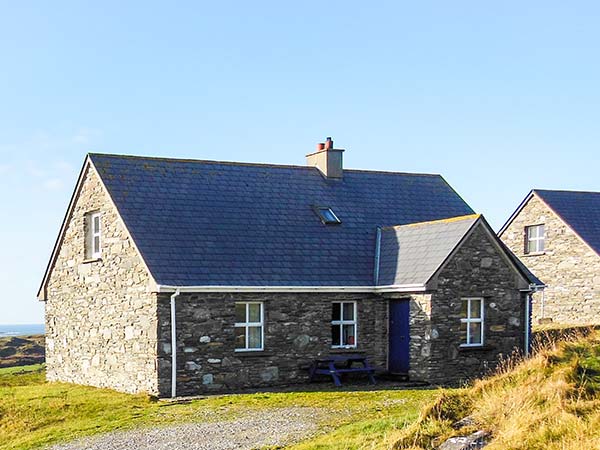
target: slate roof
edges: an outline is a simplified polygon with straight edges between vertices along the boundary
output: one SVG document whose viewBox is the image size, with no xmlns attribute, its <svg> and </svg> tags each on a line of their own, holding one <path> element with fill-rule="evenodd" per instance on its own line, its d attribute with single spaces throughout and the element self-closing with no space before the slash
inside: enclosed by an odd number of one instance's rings
<svg viewBox="0 0 600 450">
<path fill-rule="evenodd" d="M 381 232 L 381 242 L 379 280 L 378 285 L 426 284 L 479 218 L 479 215 L 468 215 L 450 219 L 383 228 Z"/>
<path fill-rule="evenodd" d="M 597 253 L 600 254 L 600 192 L 563 191 L 557 190 L 542 190 L 536 189 L 532 191 L 536 194 L 566 223 Z"/>
<path fill-rule="evenodd" d="M 187 286 L 372 286 L 374 282 L 374 253 L 377 227 L 428 221 L 471 214 L 472 210 L 441 176 L 354 170 L 344 170 L 343 180 L 325 179 L 315 167 L 283 166 L 90 154 L 90 158 L 99 173 L 157 284 Z M 313 210 L 314 206 L 329 206 L 343 223 L 337 225 L 324 225 Z"/>
</svg>

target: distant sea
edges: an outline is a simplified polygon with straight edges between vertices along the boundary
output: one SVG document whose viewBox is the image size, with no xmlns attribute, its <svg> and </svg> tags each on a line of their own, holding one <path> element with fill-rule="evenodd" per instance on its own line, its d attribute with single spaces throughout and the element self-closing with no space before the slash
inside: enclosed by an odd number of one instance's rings
<svg viewBox="0 0 600 450">
<path fill-rule="evenodd" d="M 45 334 L 45 324 L 30 324 L 8 325 L 0 325 L 0 337 L 30 335 L 41 334 Z"/>
</svg>

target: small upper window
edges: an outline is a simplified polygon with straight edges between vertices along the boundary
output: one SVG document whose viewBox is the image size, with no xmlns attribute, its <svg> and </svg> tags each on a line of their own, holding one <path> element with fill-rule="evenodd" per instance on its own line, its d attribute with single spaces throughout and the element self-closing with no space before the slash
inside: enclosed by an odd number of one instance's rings
<svg viewBox="0 0 600 450">
<path fill-rule="evenodd" d="M 101 213 L 97 212 L 93 213 L 86 214 L 86 259 L 96 259 L 101 257 L 101 233 L 102 229 Z"/>
<path fill-rule="evenodd" d="M 315 210 L 324 224 L 338 224 L 342 222 L 329 207 L 316 207 Z"/>
<path fill-rule="evenodd" d="M 543 252 L 545 247 L 545 228 L 543 224 L 541 225 L 529 226 L 525 227 L 525 252 L 526 254 Z"/>
</svg>

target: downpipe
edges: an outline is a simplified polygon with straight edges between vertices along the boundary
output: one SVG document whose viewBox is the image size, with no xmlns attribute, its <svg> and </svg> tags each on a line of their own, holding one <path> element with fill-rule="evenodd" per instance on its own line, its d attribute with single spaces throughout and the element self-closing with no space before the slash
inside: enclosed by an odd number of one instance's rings
<svg viewBox="0 0 600 450">
<path fill-rule="evenodd" d="M 177 393 L 176 387 L 177 377 L 177 357 L 176 324 L 176 298 L 180 295 L 180 291 L 178 288 L 170 297 L 171 325 L 171 362 L 172 366 L 171 381 L 171 398 L 175 398 Z"/>
</svg>

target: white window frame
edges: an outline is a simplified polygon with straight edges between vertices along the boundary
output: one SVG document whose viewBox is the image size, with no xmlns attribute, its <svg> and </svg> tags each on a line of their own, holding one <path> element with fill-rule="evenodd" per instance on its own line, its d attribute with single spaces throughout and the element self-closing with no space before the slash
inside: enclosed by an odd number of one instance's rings
<svg viewBox="0 0 600 450">
<path fill-rule="evenodd" d="M 339 338 L 340 345 L 334 345 L 332 344 L 331 348 L 357 348 L 358 338 L 358 331 L 357 308 L 357 301 L 334 301 L 331 306 L 333 310 L 333 304 L 340 304 L 340 320 L 332 320 L 330 326 L 338 326 L 340 331 L 340 340 Z M 354 325 L 354 345 L 342 345 L 343 339 L 343 331 L 344 325 Z M 344 320 L 343 317 L 344 304 L 353 304 L 353 320 Z"/>
<path fill-rule="evenodd" d="M 462 302 L 467 301 L 467 317 L 461 317 L 461 323 L 466 323 L 466 342 L 461 343 L 460 347 L 482 347 L 484 344 L 484 325 L 485 321 L 484 312 L 485 311 L 484 304 L 484 298 L 480 297 L 465 297 L 461 299 L 461 308 L 462 306 Z M 480 343 L 472 343 L 470 327 L 470 323 L 481 323 L 480 331 Z M 480 318 L 471 318 L 471 301 L 474 300 L 480 301 Z"/>
<path fill-rule="evenodd" d="M 87 214 L 87 228 L 86 232 L 87 244 L 87 259 L 100 259 L 102 252 L 102 212 L 93 212 Z M 94 223 L 96 218 L 98 218 L 99 226 L 98 230 L 94 230 Z M 94 246 L 96 236 L 98 239 L 98 249 L 95 249 L 95 244 Z"/>
<path fill-rule="evenodd" d="M 236 305 L 241 304 L 245 305 L 245 322 L 236 322 L 234 325 L 235 328 L 245 328 L 245 348 L 235 348 L 235 352 L 239 352 L 264 351 L 264 302 L 252 301 L 249 302 L 235 302 Z M 261 348 L 248 348 L 249 338 L 249 327 L 260 327 L 261 337 Z M 260 305 L 260 322 L 249 322 L 249 305 Z"/>
<path fill-rule="evenodd" d="M 545 251 L 545 224 L 536 224 L 538 225 L 525 226 L 525 237 L 526 241 L 525 246 L 525 254 L 530 254 L 541 253 Z M 533 237 L 530 236 L 530 231 L 532 231 L 535 230 L 535 236 Z M 534 243 L 535 248 L 530 250 L 530 243 Z M 540 229 L 542 229 L 542 233 L 540 235 Z"/>
</svg>

